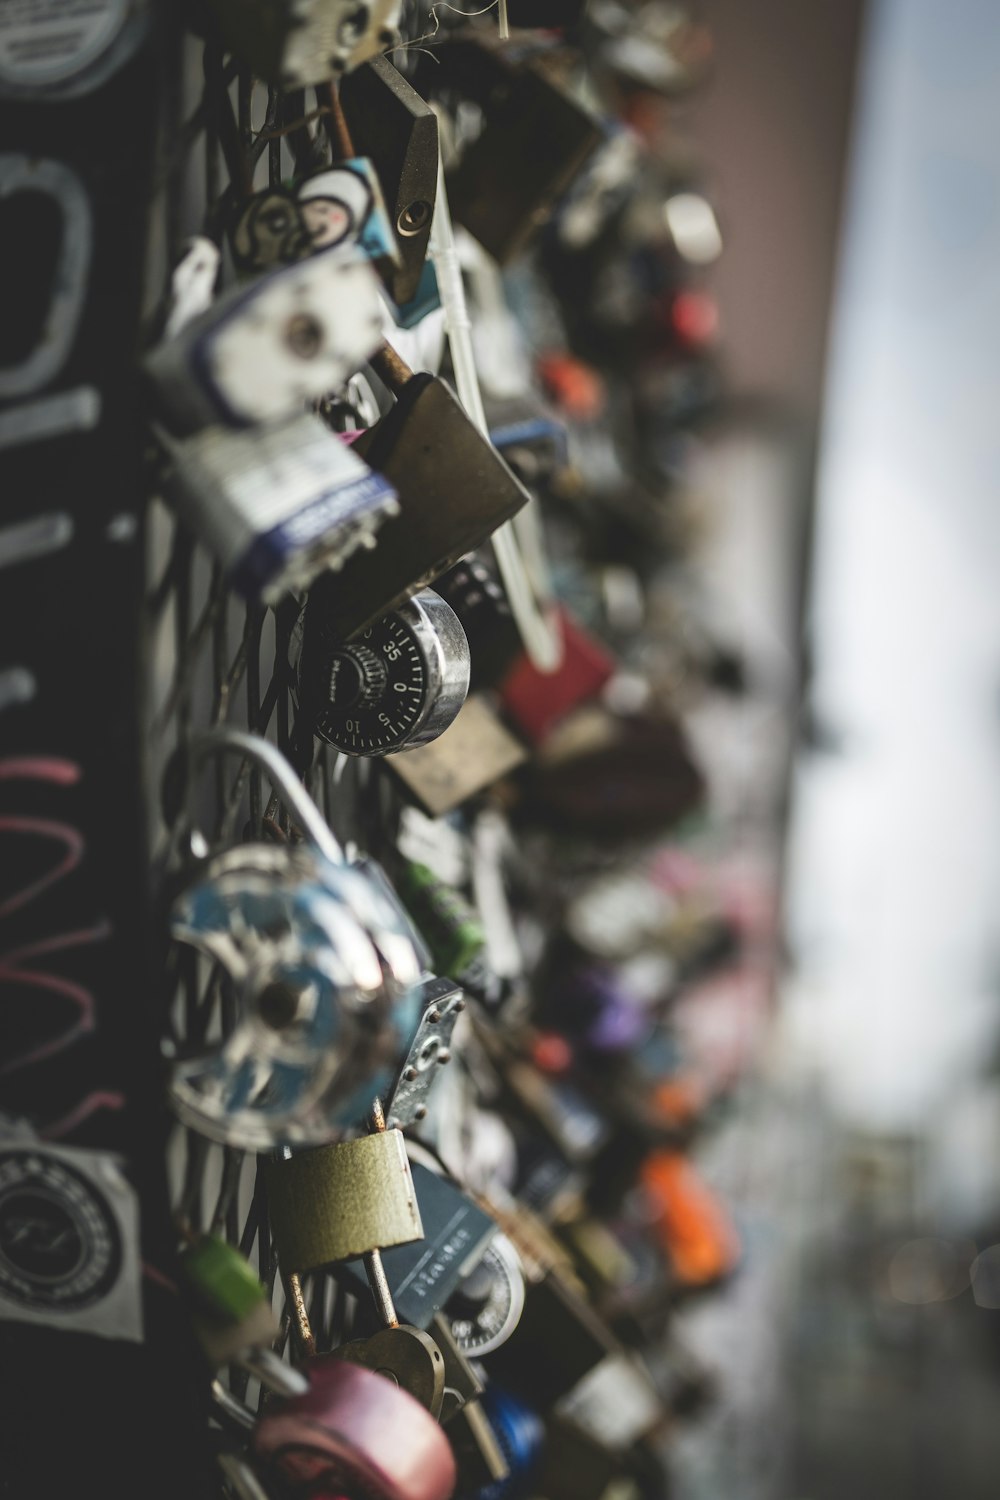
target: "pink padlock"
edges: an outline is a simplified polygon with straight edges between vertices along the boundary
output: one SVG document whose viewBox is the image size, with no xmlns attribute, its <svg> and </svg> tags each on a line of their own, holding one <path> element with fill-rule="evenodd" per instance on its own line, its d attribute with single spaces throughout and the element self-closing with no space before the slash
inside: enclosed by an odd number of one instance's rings
<svg viewBox="0 0 1000 1500">
<path fill-rule="evenodd" d="M 456 1469 L 451 1447 L 440 1426 L 414 1398 L 382 1375 L 334 1357 L 320 1356 L 303 1366 L 311 1387 L 303 1396 L 270 1402 L 258 1422 L 253 1437 L 254 1452 L 296 1492 L 307 1489 L 311 1500 L 449 1500 L 456 1485 Z"/>
</svg>

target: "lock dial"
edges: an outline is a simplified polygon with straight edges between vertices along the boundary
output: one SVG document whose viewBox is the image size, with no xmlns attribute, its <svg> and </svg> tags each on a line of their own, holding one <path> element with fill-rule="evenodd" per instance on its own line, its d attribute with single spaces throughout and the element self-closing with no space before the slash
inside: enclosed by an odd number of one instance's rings
<svg viewBox="0 0 1000 1500">
<path fill-rule="evenodd" d="M 299 679 L 302 706 L 317 736 L 349 755 L 379 756 L 417 747 L 436 738 L 451 724 L 466 698 L 471 667 L 468 642 L 458 617 L 446 602 L 430 590 L 424 590 L 367 628 L 353 641 L 331 642 L 309 636 L 311 621 L 307 609 Z"/>
<path fill-rule="evenodd" d="M 493 1238 L 475 1269 L 463 1281 L 449 1300 L 445 1313 L 455 1342 L 467 1358 L 476 1358 L 491 1352 L 504 1344 L 516 1327 L 524 1307 L 525 1288 L 523 1271 L 514 1245 L 501 1233 Z"/>
</svg>

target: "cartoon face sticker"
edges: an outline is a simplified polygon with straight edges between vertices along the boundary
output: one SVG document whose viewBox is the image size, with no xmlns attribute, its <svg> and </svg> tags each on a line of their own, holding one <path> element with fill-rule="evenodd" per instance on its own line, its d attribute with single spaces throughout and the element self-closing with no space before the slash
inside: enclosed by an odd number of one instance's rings
<svg viewBox="0 0 1000 1500">
<path fill-rule="evenodd" d="M 373 196 L 369 185 L 360 173 L 347 166 L 341 166 L 318 174 L 302 183 L 298 192 L 298 202 L 303 222 L 310 237 L 312 251 L 326 249 L 358 238 L 373 207 Z"/>
<path fill-rule="evenodd" d="M 311 254 L 315 247 L 311 231 L 305 223 L 299 206 L 291 195 L 279 189 L 271 189 L 253 196 L 240 217 L 232 234 L 232 248 L 235 262 L 243 271 L 262 271 L 281 265 L 293 263 Z"/>
</svg>

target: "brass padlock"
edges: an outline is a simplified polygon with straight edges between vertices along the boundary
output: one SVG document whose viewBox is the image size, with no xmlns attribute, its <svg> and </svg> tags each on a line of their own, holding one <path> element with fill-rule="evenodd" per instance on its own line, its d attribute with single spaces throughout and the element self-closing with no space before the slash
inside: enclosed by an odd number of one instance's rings
<svg viewBox="0 0 1000 1500">
<path fill-rule="evenodd" d="M 467 699 L 454 722 L 436 741 L 399 756 L 388 757 L 385 764 L 410 798 L 430 817 L 439 817 L 451 812 L 522 765 L 527 759 L 527 749 L 503 725 L 486 699 L 479 694 Z"/>
<path fill-rule="evenodd" d="M 388 208 L 401 264 L 388 278 L 389 291 L 398 306 L 409 302 L 415 296 L 426 256 L 434 210 L 438 168 L 438 124 L 432 109 L 385 57 L 378 57 L 344 77 L 339 90 L 340 102 L 354 142 L 373 163 Z"/>
<path fill-rule="evenodd" d="M 305 618 L 305 631 L 337 641 L 350 638 L 410 596 L 483 541 L 525 505 L 530 497 L 513 473 L 475 427 L 445 382 L 426 373 L 414 375 L 393 352 L 385 348 L 371 363 L 397 397 L 394 407 L 354 443 L 355 451 L 394 486 L 402 509 L 380 532 L 377 549 L 351 557 L 335 577 L 318 579 L 311 591 Z"/>
<path fill-rule="evenodd" d="M 401 1132 L 392 1129 L 315 1150 L 267 1160 L 265 1168 L 269 1208 L 278 1258 L 283 1270 L 301 1273 L 364 1255 L 371 1251 L 423 1238 L 423 1227 Z"/>
</svg>

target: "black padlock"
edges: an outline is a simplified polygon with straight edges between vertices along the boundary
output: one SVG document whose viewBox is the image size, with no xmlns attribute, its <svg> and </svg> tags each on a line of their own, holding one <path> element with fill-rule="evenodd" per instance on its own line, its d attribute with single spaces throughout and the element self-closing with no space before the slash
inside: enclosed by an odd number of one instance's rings
<svg viewBox="0 0 1000 1500">
<path fill-rule="evenodd" d="M 352 557 L 337 575 L 319 579 L 311 591 L 305 618 L 305 631 L 318 639 L 345 640 L 367 627 L 472 550 L 527 503 L 530 496 L 465 413 L 447 383 L 431 374 L 415 374 L 388 348 L 372 359 L 373 367 L 398 398 L 390 411 L 355 442 L 355 451 L 396 486 L 401 508 L 398 516 L 382 532 L 375 550 Z"/>
<path fill-rule="evenodd" d="M 435 201 L 439 156 L 437 119 L 430 107 L 385 57 L 378 57 L 344 77 L 339 90 L 341 106 L 355 145 L 373 163 L 389 213 L 401 261 L 386 283 L 395 302 L 403 306 L 415 296 L 427 251 Z"/>
<path fill-rule="evenodd" d="M 470 687 L 472 691 L 497 685 L 523 650 L 523 644 L 504 590 L 481 553 L 472 553 L 436 579 L 435 589 L 450 605 L 460 620 L 469 642 L 471 665 Z"/>
<path fill-rule="evenodd" d="M 456 167 L 448 174 L 448 192 L 453 218 L 467 229 L 500 264 L 505 264 L 522 251 L 547 218 L 553 206 L 603 137 L 599 125 L 581 105 L 554 82 L 534 56 L 513 63 L 505 46 L 486 33 L 465 32 L 435 49 L 445 81 L 483 109 L 485 128 L 463 153 Z"/>
</svg>

